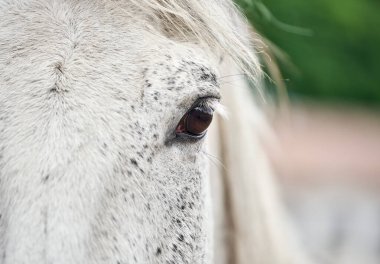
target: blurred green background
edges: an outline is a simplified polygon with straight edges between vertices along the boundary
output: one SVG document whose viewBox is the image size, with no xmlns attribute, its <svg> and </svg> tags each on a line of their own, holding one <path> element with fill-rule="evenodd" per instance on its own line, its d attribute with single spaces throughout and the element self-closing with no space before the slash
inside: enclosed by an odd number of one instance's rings
<svg viewBox="0 0 380 264">
<path fill-rule="evenodd" d="M 254 26 L 261 34 L 284 52 L 289 57 L 287 61 L 278 61 L 291 99 L 308 98 L 325 101 L 340 102 L 352 102 L 367 105 L 380 105 L 380 0 L 320 0 L 316 1 L 294 0 L 236 0 Z"/>
</svg>

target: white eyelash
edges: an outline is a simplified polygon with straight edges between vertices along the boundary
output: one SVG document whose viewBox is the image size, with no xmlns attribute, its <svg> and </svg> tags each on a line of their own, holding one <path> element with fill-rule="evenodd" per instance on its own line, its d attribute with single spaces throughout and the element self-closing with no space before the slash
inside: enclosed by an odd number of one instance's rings
<svg viewBox="0 0 380 264">
<path fill-rule="evenodd" d="M 207 103 L 210 108 L 214 109 L 215 113 L 220 115 L 223 119 L 228 119 L 228 111 L 226 107 L 221 103 L 217 100 L 209 100 Z"/>
</svg>

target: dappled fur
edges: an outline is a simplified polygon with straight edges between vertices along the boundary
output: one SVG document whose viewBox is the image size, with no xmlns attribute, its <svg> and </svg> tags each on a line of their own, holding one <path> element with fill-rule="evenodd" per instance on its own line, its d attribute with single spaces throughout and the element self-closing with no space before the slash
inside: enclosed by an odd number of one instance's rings
<svg viewBox="0 0 380 264">
<path fill-rule="evenodd" d="M 220 97 L 220 66 L 227 62 L 228 74 L 245 72 L 255 84 L 259 84 L 260 74 L 259 64 L 243 27 L 245 23 L 231 2 L 212 0 L 175 1 L 119 0 L 0 0 L 0 263 L 211 263 L 214 251 L 216 263 L 296 263 L 300 254 L 291 245 L 293 239 L 287 229 L 259 140 L 258 129 L 264 125 L 260 111 L 252 106 L 241 80 L 231 79 L 235 85 L 226 89 L 225 102 L 230 108 L 232 121 L 238 122 L 233 113 L 242 111 L 242 106 L 247 107 L 244 115 L 255 122 L 246 122 L 244 128 L 236 124 L 234 131 L 223 125 L 214 138 L 225 153 L 221 158 L 228 170 L 219 169 L 224 181 L 218 185 L 222 200 L 214 202 L 214 208 L 219 208 L 218 216 L 212 215 L 208 168 L 209 156 L 203 140 L 183 140 L 175 137 L 174 130 L 182 116 L 199 97 Z M 228 247 L 213 237 L 221 238 L 224 232 L 231 232 L 233 238 L 227 238 Z M 229 155 L 236 155 L 240 160 L 235 164 Z M 224 219 L 226 224 L 224 229 L 218 223 Z M 230 201 L 225 208 L 220 201 Z M 234 100 L 242 100 L 238 108 Z M 215 234 L 212 219 L 216 219 Z M 232 143 L 235 136 L 241 141 Z"/>
</svg>

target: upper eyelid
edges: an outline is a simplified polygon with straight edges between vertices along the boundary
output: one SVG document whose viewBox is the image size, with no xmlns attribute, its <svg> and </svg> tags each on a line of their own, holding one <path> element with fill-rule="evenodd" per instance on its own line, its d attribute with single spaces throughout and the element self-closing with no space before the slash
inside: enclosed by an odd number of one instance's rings
<svg viewBox="0 0 380 264">
<path fill-rule="evenodd" d="M 190 110 L 195 106 L 201 101 L 204 100 L 204 101 L 213 100 L 218 100 L 218 102 L 221 98 L 221 97 L 219 93 L 206 93 L 204 94 L 198 94 L 194 96 L 192 96 L 192 100 L 189 98 L 188 98 L 180 103 L 177 107 L 183 111 L 183 115 L 184 114 Z"/>
<path fill-rule="evenodd" d="M 209 107 L 215 112 L 220 112 L 219 110 L 224 108 L 220 102 L 221 98 L 220 96 L 215 96 L 211 95 L 211 96 L 198 97 L 192 104 L 191 106 L 187 108 L 186 112 L 184 114 L 188 113 L 189 112 L 194 108 L 198 106 L 202 106 L 202 101 L 204 104 L 204 106 L 208 106 Z M 221 111 L 224 112 L 224 111 L 225 110 Z"/>
<path fill-rule="evenodd" d="M 194 102 L 190 108 L 190 109 L 194 106 L 200 103 L 204 103 L 209 106 L 212 106 L 212 103 L 210 102 L 216 102 L 214 101 L 219 102 L 221 99 L 221 97 L 219 96 L 210 95 L 212 96 L 208 96 L 200 97 L 194 101 Z"/>
</svg>

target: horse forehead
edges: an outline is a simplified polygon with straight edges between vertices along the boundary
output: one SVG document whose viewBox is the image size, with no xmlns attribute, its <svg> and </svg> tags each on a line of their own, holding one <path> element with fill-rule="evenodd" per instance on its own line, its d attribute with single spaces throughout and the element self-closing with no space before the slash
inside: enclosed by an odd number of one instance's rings
<svg viewBox="0 0 380 264">
<path fill-rule="evenodd" d="M 218 64 L 213 61 L 214 53 L 199 43 L 191 40 L 174 41 L 165 35 L 148 22 L 142 10 L 134 12 L 129 10 L 131 5 L 129 1 L 71 1 L 65 0 L 41 1 L 19 0 L 0 3 L 0 13 L 2 14 L 1 25 L 6 31 L 3 37 L 15 40 L 19 37 L 25 43 L 17 43 L 17 49 L 22 49 L 24 44 L 32 49 L 36 46 L 48 47 L 47 52 L 52 51 L 57 53 L 57 49 L 65 48 L 61 51 L 74 50 L 78 45 L 84 42 L 91 46 L 89 50 L 93 52 L 91 57 L 95 58 L 98 53 L 113 53 L 119 55 L 118 59 L 135 63 L 136 59 L 147 63 L 151 60 L 160 60 L 164 63 L 166 57 L 168 64 L 184 58 L 212 67 Z M 107 51 L 104 47 L 106 44 L 109 48 Z"/>
<path fill-rule="evenodd" d="M 108 9 L 97 8 L 95 4 L 86 3 L 85 7 L 82 1 L 67 4 L 71 1 L 54 1 L 50 2 L 36 1 L 30 1 L 32 4 L 21 7 L 9 5 L 1 8 L 13 10 L 0 21 L 4 25 L 5 33 L 2 42 L 5 51 L 2 55 L 9 54 L 14 58 L 21 58 L 27 54 L 38 56 L 43 53 L 42 59 L 49 63 L 59 71 L 66 69 L 69 70 L 70 66 L 83 62 L 80 66 L 83 70 L 92 64 L 101 69 L 112 70 L 114 78 L 118 72 L 122 75 L 139 75 L 147 73 L 147 69 L 155 71 L 158 78 L 165 78 L 179 73 L 188 72 L 188 77 L 204 76 L 201 78 L 215 81 L 218 67 L 213 58 L 213 54 L 199 44 L 174 41 L 156 32 L 152 33 L 144 24 L 146 20 L 139 14 L 132 15 L 114 8 Z M 125 7 L 127 1 L 121 3 L 117 4 Z M 130 78 L 129 82 L 139 79 L 137 78 Z M 20 19 L 21 16 L 28 19 Z"/>
</svg>

